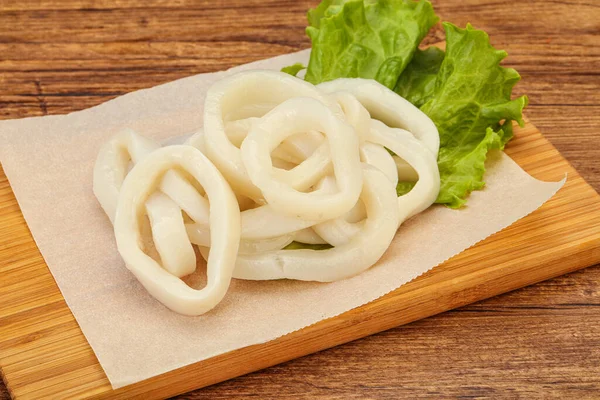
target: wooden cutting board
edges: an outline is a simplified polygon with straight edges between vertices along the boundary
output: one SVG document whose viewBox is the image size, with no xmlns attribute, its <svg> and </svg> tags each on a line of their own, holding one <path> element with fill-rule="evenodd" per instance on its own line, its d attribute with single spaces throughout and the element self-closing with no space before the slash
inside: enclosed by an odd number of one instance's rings
<svg viewBox="0 0 600 400">
<path fill-rule="evenodd" d="M 11 394 L 18 399 L 67 397 L 130 398 L 135 395 L 145 398 L 163 398 L 219 382 L 464 305 L 595 264 L 600 262 L 600 197 L 580 176 L 532 124 L 528 123 L 525 128 L 516 130 L 506 152 L 534 177 L 544 180 L 560 180 L 568 172 L 568 182 L 549 202 L 530 215 L 457 256 L 412 282 L 371 303 L 264 344 L 251 346 L 182 368 L 137 384 L 113 391 L 96 358 L 66 304 L 31 236 L 6 177 L 0 167 L 0 369 Z"/>
</svg>

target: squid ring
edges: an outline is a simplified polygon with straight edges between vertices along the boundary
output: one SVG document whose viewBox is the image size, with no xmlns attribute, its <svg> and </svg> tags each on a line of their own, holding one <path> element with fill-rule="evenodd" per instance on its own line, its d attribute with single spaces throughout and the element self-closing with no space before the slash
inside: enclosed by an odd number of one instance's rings
<svg viewBox="0 0 600 400">
<path fill-rule="evenodd" d="M 398 204 L 400 211 L 404 216 L 402 220 L 413 216 L 427 208 L 435 201 L 438 195 L 440 187 L 440 180 L 439 171 L 436 158 L 422 143 L 414 138 L 411 133 L 401 129 L 395 128 L 390 128 L 381 122 L 376 120 L 371 120 L 371 127 L 367 140 L 389 148 L 413 168 L 417 173 L 419 178 L 416 184 L 411 191 L 402 196 L 398 197 Z"/>
<path fill-rule="evenodd" d="M 93 174 L 93 191 L 98 200 L 111 222 L 113 222 L 117 205 L 119 192 L 127 173 L 130 160 L 135 164 L 148 154 L 160 147 L 157 143 L 136 133 L 129 128 L 118 133 L 113 137 L 101 148 L 95 163 Z"/>
<path fill-rule="evenodd" d="M 384 174 L 376 168 L 363 164 L 364 181 L 361 196 L 367 211 L 367 217 L 363 228 L 345 244 L 329 249 L 316 251 L 307 249 L 270 251 L 265 253 L 252 255 L 238 255 L 234 274 L 234 278 L 253 280 L 292 279 L 310 281 L 330 282 L 351 277 L 367 269 L 377 262 L 387 249 L 395 234 L 400 220 L 399 211 L 395 189 Z"/>
<path fill-rule="evenodd" d="M 339 91 L 345 91 L 354 95 L 370 114 L 372 118 L 379 120 L 390 126 L 408 130 L 432 152 L 436 158 L 439 150 L 440 140 L 438 131 L 432 120 L 420 110 L 408 101 L 391 90 L 374 80 L 358 78 L 341 78 L 316 85 L 320 89 L 327 93 L 331 93 Z"/>
<path fill-rule="evenodd" d="M 132 272 L 151 295 L 172 310 L 185 315 L 199 315 L 215 307 L 222 299 L 226 293 L 230 283 L 238 249 L 240 233 L 240 215 L 236 197 L 223 177 L 211 162 L 198 150 L 190 146 L 178 145 L 159 149 L 150 154 L 132 168 L 121 187 L 115 220 L 114 228 L 117 245 L 128 269 Z M 207 264 L 207 272 L 208 282 L 205 288 L 198 290 L 190 288 L 182 280 L 166 271 L 140 248 L 139 219 L 143 212 L 143 206 L 156 187 L 157 182 L 165 172 L 174 168 L 184 169 L 202 185 L 208 196 L 210 203 L 211 246 L 212 251 Z"/>
<path fill-rule="evenodd" d="M 261 199 L 260 190 L 250 181 L 241 158 L 240 150 L 231 142 L 226 133 L 226 122 L 253 117 L 261 117 L 272 108 L 288 99 L 299 96 L 316 99 L 341 114 L 337 104 L 313 85 L 309 83 L 285 73 L 270 71 L 255 70 L 239 73 L 216 82 L 207 92 L 205 103 L 204 118 L 204 151 L 206 155 L 226 178 L 236 193 L 255 199 Z"/>
<path fill-rule="evenodd" d="M 361 191 L 362 177 L 360 162 L 358 137 L 354 129 L 342 120 L 323 104 L 312 98 L 297 97 L 283 102 L 268 113 L 252 126 L 251 130 L 241 146 L 242 159 L 252 183 L 261 190 L 264 197 L 270 206 L 280 213 L 310 220 L 325 220 L 335 218 L 351 209 L 357 201 Z M 339 190 L 332 194 L 312 192 L 304 193 L 298 191 L 284 182 L 272 177 L 273 166 L 270 154 L 283 140 L 292 135 L 315 130 L 324 134 L 329 145 L 331 161 Z"/>
</svg>

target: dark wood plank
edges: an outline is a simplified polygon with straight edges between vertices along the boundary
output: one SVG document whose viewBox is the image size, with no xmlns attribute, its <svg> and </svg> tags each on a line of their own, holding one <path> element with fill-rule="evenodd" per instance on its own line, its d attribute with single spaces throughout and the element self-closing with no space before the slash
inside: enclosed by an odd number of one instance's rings
<svg viewBox="0 0 600 400">
<path fill-rule="evenodd" d="M 570 397 L 593 398 L 600 388 L 600 351 L 600 310 L 600 267 L 594 267 L 447 313 L 186 395 L 179 398 L 380 398 L 417 397 Z M 124 93 L 201 72 L 207 72 L 307 47 L 310 43 L 303 34 L 306 9 L 317 1 L 267 0 L 253 1 L 135 0 L 126 2 L 115 0 L 0 0 L 0 115 L 1 119 L 70 112 L 92 106 Z M 442 18 L 464 26 L 467 21 L 489 32 L 494 44 L 510 52 L 505 63 L 518 69 L 524 77 L 516 92 L 530 95 L 531 104 L 526 114 L 595 188 L 600 191 L 600 27 L 600 4 L 593 0 L 547 1 L 447 0 L 433 2 Z M 8 397 L 4 387 L 0 386 L 0 399 Z"/>
</svg>

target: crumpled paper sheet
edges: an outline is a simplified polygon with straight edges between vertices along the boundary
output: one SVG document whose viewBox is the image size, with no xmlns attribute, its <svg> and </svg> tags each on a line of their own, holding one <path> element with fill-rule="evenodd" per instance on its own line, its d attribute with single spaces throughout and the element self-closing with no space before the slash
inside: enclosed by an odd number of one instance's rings
<svg viewBox="0 0 600 400">
<path fill-rule="evenodd" d="M 234 280 L 224 301 L 208 314 L 197 317 L 185 317 L 168 310 L 149 295 L 126 268 L 117 252 L 112 227 L 92 193 L 92 169 L 99 147 L 119 128 L 129 127 L 145 135 L 161 141 L 192 132 L 202 125 L 204 96 L 208 87 L 217 80 L 236 71 L 254 68 L 277 69 L 295 62 L 307 62 L 309 52 L 303 51 L 241 66 L 228 71 L 196 75 L 152 88 L 131 93 L 87 110 L 63 116 L 50 116 L 0 122 L 0 159 L 34 238 L 61 291 L 114 388 L 118 388 L 239 348 L 265 342 L 372 301 L 408 282 L 451 257 L 537 209 L 564 184 L 541 182 L 528 175 L 506 155 L 498 154 L 488 164 L 486 189 L 472 194 L 467 207 L 459 211 L 435 206 L 403 224 L 388 251 L 376 266 L 356 277 L 329 284 L 289 281 L 257 282 Z M 190 282 L 201 283 L 204 278 L 200 271 Z"/>
</svg>

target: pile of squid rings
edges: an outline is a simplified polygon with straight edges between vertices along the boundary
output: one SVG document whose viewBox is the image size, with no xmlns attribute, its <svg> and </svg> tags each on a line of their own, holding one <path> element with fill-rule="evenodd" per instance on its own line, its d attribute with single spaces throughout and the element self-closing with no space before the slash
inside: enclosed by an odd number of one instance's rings
<svg viewBox="0 0 600 400">
<path fill-rule="evenodd" d="M 121 131 L 101 148 L 94 168 L 93 185 L 94 194 L 113 224 L 118 249 L 127 267 L 152 296 L 173 311 L 187 315 L 200 315 L 214 308 L 225 296 L 232 278 L 252 280 L 288 279 L 329 282 L 351 277 L 373 266 L 385 252 L 402 222 L 429 207 L 437 197 L 440 183 L 437 159 L 439 135 L 433 122 L 409 102 L 375 81 L 362 79 L 339 79 L 316 86 L 282 72 L 255 70 L 238 73 L 217 82 L 207 91 L 204 110 L 204 127 L 180 145 L 163 146 L 128 129 Z M 181 278 L 196 271 L 195 245 L 207 263 L 207 285 L 199 290 L 188 286 Z M 326 249 L 285 249 L 293 242 L 325 245 Z M 399 181 L 417 182 L 408 193 L 398 196 L 395 187 Z"/>
</svg>

